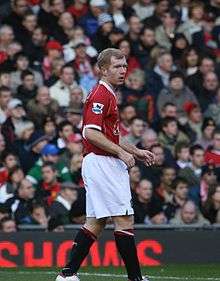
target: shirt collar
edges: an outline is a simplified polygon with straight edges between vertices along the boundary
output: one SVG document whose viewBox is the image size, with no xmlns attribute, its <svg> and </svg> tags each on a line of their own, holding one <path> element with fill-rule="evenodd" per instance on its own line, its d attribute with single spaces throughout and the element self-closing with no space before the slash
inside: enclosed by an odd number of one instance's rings
<svg viewBox="0 0 220 281">
<path fill-rule="evenodd" d="M 102 85 L 110 92 L 115 96 L 115 94 L 113 90 L 110 85 L 108 85 L 105 81 L 101 80 L 100 79 L 99 84 Z"/>
</svg>

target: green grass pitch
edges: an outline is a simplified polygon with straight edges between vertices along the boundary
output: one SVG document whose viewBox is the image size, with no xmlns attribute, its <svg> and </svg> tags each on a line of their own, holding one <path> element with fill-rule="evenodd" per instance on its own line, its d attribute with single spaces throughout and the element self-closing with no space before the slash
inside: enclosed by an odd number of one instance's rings
<svg viewBox="0 0 220 281">
<path fill-rule="evenodd" d="M 220 281 L 220 264 L 216 265 L 172 265 L 160 267 L 146 267 L 142 268 L 143 274 L 148 275 L 151 281 L 183 281 L 187 280 L 194 281 Z M 60 271 L 55 268 L 49 269 L 32 269 L 18 268 L 16 269 L 0 269 L 0 281 L 16 281 L 54 281 L 56 276 L 56 272 Z M 115 268 L 111 267 L 105 268 L 97 268 L 85 267 L 80 272 L 80 277 L 81 281 L 126 281 L 125 272 L 124 268 Z"/>
</svg>

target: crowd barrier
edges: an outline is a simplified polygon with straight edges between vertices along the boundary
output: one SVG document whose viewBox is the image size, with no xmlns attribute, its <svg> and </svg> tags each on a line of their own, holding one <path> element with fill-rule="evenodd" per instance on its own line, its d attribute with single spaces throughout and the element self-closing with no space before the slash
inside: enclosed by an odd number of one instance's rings
<svg viewBox="0 0 220 281">
<path fill-rule="evenodd" d="M 142 266 L 155 266 L 169 264 L 188 264 L 197 263 L 201 264 L 216 263 L 220 263 L 220 226 L 204 227 L 176 227 L 162 226 L 156 227 L 136 226 L 136 241 L 139 259 Z M 0 267 L 15 267 L 19 266 L 32 267 L 50 267 L 54 266 L 63 267 L 65 264 L 73 243 L 73 239 L 79 226 L 66 226 L 65 232 L 56 233 L 46 232 L 41 229 L 39 232 L 39 227 L 20 226 L 20 231 L 16 233 L 0 233 Z M 113 228 L 109 225 L 101 237 L 92 247 L 88 256 L 83 262 L 83 266 L 91 265 L 95 267 L 106 266 L 119 266 L 123 265 L 122 261 L 116 249 L 113 233 Z"/>
</svg>

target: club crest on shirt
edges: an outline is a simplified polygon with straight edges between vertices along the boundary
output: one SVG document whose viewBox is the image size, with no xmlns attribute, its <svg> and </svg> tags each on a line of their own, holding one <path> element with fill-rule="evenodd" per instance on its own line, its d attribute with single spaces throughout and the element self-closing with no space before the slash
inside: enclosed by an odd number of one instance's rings
<svg viewBox="0 0 220 281">
<path fill-rule="evenodd" d="M 93 113 L 98 114 L 102 114 L 103 110 L 102 110 L 104 106 L 103 104 L 99 103 L 93 103 L 92 110 Z"/>
</svg>

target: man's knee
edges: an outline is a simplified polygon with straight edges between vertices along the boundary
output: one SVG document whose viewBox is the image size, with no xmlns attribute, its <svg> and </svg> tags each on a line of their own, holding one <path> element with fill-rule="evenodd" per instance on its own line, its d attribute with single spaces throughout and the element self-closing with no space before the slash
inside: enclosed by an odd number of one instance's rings
<svg viewBox="0 0 220 281">
<path fill-rule="evenodd" d="M 106 219 L 104 218 L 100 219 L 92 218 L 87 218 L 85 223 L 84 227 L 90 231 L 98 237 L 100 235 L 106 224 Z"/>
<path fill-rule="evenodd" d="M 134 218 L 133 215 L 129 215 L 131 216 L 124 216 L 112 217 L 113 223 L 114 221 L 115 229 L 116 230 L 122 230 L 129 229 L 133 229 L 134 222 Z"/>
</svg>

